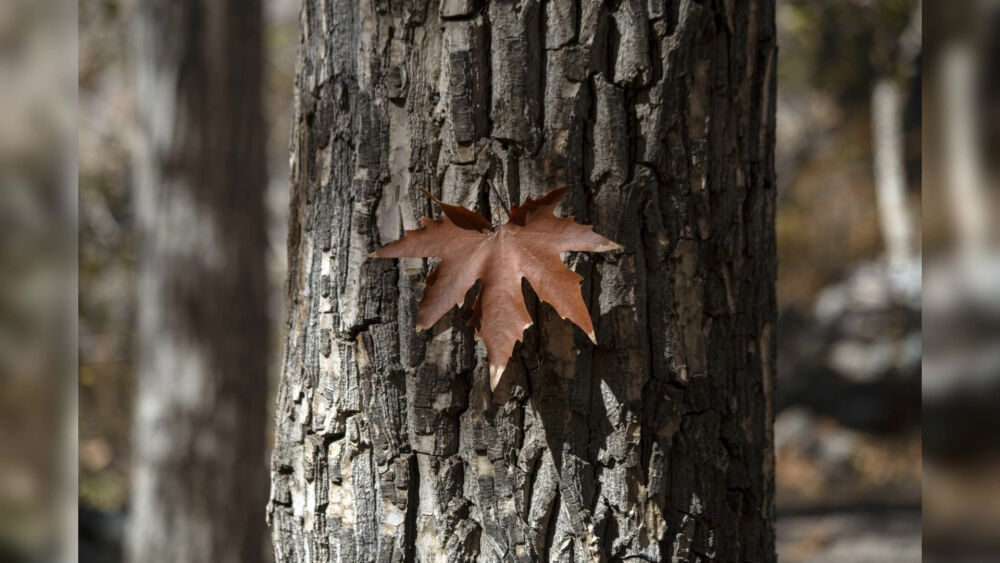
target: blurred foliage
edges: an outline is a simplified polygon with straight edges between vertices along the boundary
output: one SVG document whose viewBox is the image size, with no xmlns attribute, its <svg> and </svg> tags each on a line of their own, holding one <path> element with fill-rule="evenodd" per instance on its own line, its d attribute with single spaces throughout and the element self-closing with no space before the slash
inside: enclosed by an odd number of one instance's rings
<svg viewBox="0 0 1000 563">
<path fill-rule="evenodd" d="M 106 510 L 121 511 L 126 504 L 131 406 L 131 371 L 135 292 L 135 248 L 132 228 L 133 216 L 129 185 L 129 140 L 132 134 L 132 89 L 128 70 L 130 2 L 121 0 L 81 0 L 79 7 L 80 30 L 79 195 L 79 297 L 80 489 L 81 503 Z"/>
<path fill-rule="evenodd" d="M 866 106 L 873 78 L 877 76 L 894 75 L 899 72 L 899 38 L 910 23 L 918 2 L 914 0 L 853 0 L 837 1 L 787 0 L 780 3 L 777 17 L 782 36 L 780 47 L 779 83 L 785 91 L 808 89 L 822 91 L 835 98 L 837 103 L 844 106 Z"/>
<path fill-rule="evenodd" d="M 864 120 L 854 119 L 838 129 L 836 135 L 801 163 L 795 172 L 795 178 L 784 193 L 778 212 L 776 227 L 779 244 L 779 300 L 782 307 L 796 305 L 807 306 L 822 287 L 843 276 L 858 262 L 878 257 L 882 249 L 874 188 L 871 177 L 868 127 Z"/>
</svg>

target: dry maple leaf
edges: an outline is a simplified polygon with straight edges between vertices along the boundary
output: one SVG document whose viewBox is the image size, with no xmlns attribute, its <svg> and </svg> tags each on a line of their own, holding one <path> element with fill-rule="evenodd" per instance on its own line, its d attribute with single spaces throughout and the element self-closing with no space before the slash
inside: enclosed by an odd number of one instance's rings
<svg viewBox="0 0 1000 563">
<path fill-rule="evenodd" d="M 476 337 L 485 343 L 489 360 L 491 388 L 495 388 L 512 354 L 515 343 L 521 340 L 524 330 L 533 324 L 522 295 L 522 278 L 526 279 L 540 299 L 550 304 L 562 318 L 568 319 L 581 328 L 596 344 L 596 338 L 590 316 L 580 290 L 581 276 L 568 268 L 561 260 L 560 253 L 566 251 L 602 252 L 620 248 L 617 244 L 595 233 L 591 226 L 576 223 L 573 216 L 562 218 L 554 216 L 555 205 L 568 188 L 563 186 L 536 200 L 529 199 L 522 205 L 513 207 L 507 223 L 493 230 L 484 215 L 458 206 L 445 204 L 425 191 L 444 211 L 444 219 L 421 218 L 424 228 L 406 231 L 404 237 L 375 251 L 374 256 L 386 258 L 441 258 L 438 267 L 427 276 L 425 291 L 419 308 L 417 330 L 429 328 L 453 307 L 462 305 L 468 289 L 481 280 L 481 286 L 468 324 L 476 328 Z"/>
</svg>

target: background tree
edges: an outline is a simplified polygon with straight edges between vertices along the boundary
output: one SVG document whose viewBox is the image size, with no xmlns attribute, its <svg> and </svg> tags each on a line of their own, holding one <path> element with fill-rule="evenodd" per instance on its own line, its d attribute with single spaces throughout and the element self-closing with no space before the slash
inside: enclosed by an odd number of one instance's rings
<svg viewBox="0 0 1000 563">
<path fill-rule="evenodd" d="M 266 499 L 265 447 L 267 342 L 267 310 L 263 195 L 264 183 L 264 126 L 261 113 L 261 8 L 259 2 L 230 0 L 140 1 L 137 25 L 137 93 L 140 135 L 136 161 L 136 189 L 140 260 L 139 349 L 134 435 L 134 482 L 128 555 L 131 561 L 252 562 L 262 559 L 264 528 L 260 510 Z"/>
<path fill-rule="evenodd" d="M 775 62 L 773 2 L 539 1 L 414 0 L 404 1 L 306 0 L 303 5 L 293 138 L 286 340 L 277 410 L 269 513 L 278 560 L 574 560 L 773 561 L 772 390 L 775 256 L 773 155 Z M 479 208 L 501 222 L 506 206 L 565 184 L 573 186 L 561 208 L 625 247 L 603 255 L 569 254 L 568 263 L 585 277 L 583 289 L 595 321 L 598 345 L 537 300 L 531 301 L 534 319 L 496 391 L 490 392 L 484 351 L 456 311 L 424 334 L 413 330 L 427 262 L 368 259 L 368 253 L 435 211 L 417 189 L 424 186 L 444 200 Z"/>
</svg>

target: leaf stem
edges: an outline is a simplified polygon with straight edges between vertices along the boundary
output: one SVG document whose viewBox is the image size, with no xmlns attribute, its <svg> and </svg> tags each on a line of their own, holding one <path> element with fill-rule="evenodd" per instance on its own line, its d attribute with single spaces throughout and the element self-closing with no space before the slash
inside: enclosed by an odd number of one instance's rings
<svg viewBox="0 0 1000 563">
<path fill-rule="evenodd" d="M 500 195 L 499 190 L 496 189 L 492 181 L 488 177 L 485 181 L 491 192 L 493 192 L 499 202 L 505 213 L 506 217 L 504 222 L 509 221 L 510 217 L 510 205 L 508 201 Z"/>
</svg>

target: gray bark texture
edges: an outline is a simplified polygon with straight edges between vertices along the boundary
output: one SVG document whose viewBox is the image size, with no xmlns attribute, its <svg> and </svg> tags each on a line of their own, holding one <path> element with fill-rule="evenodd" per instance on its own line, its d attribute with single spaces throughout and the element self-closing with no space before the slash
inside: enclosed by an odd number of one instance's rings
<svg viewBox="0 0 1000 563">
<path fill-rule="evenodd" d="M 286 339 L 277 405 L 269 513 L 277 561 L 774 561 L 772 419 L 775 300 L 774 174 L 773 169 L 775 61 L 774 0 L 736 1 L 584 0 L 307 0 L 303 3 L 293 131 Z M 566 255 L 567 263 L 586 278 L 582 288 L 596 325 L 598 346 L 525 289 L 535 319 L 494 393 L 490 391 L 485 354 L 458 308 L 425 333 L 413 329 L 429 261 L 369 259 L 367 253 L 418 226 L 418 217 L 438 213 L 418 188 L 505 220 L 505 207 L 562 185 L 573 186 L 560 209 L 625 246 L 621 252 Z"/>
<path fill-rule="evenodd" d="M 263 193 L 265 185 L 264 154 L 265 133 L 261 106 L 261 8 L 259 2 L 238 0 L 145 0 L 138 2 L 135 32 L 138 124 L 135 176 L 140 256 L 137 381 L 133 449 L 133 486 L 127 556 L 132 562 L 253 563 L 265 557 L 266 528 L 261 509 L 267 502 L 267 366 L 268 332 Z"/>
</svg>

